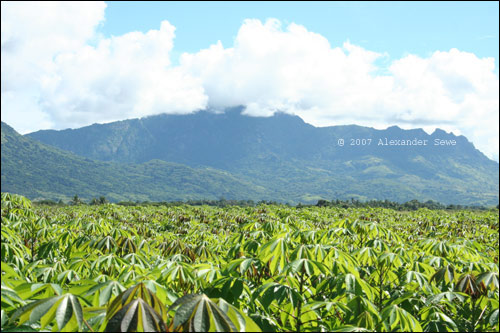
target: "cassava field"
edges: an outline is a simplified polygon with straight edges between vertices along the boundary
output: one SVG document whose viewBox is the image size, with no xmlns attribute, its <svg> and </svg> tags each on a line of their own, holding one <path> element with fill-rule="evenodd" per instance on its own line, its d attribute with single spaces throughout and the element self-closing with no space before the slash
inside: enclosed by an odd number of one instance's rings
<svg viewBox="0 0 500 333">
<path fill-rule="evenodd" d="M 297 208 L 277 205 L 219 208 L 204 206 L 150 207 L 126 207 L 109 204 L 97 206 L 34 206 L 24 197 L 3 193 L 1 207 L 1 329 L 5 331 L 358 331 L 499 331 L 499 220 L 498 211 L 434 211 L 423 209 L 412 212 L 402 212 L 386 209 L 352 209 L 317 207 Z"/>
</svg>

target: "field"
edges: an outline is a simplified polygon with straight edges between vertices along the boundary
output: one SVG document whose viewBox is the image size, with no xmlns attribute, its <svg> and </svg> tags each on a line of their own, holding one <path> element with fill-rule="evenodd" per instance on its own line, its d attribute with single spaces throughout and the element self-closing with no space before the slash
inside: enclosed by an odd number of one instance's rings
<svg viewBox="0 0 500 333">
<path fill-rule="evenodd" d="M 148 207 L 125 207 L 116 205 L 51 207 L 33 205 L 23 197 L 2 193 L 2 219 L 1 262 L 2 277 L 1 331 L 352 331 L 499 331 L 499 313 L 499 218 L 498 211 L 434 211 L 423 209 L 412 212 L 400 212 L 388 209 L 313 207 L 297 208 L 277 205 L 219 208 L 206 206 Z"/>
</svg>

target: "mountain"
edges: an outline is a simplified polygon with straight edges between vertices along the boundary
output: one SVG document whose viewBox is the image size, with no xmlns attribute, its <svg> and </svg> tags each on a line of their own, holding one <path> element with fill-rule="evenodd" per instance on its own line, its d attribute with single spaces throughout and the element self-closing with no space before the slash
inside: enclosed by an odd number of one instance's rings
<svg viewBox="0 0 500 333">
<path fill-rule="evenodd" d="M 227 172 L 208 168 L 193 168 L 183 165 L 157 160 L 152 160 L 139 164 L 126 164 L 91 160 L 41 143 L 28 137 L 22 136 L 2 121 L 1 126 L 1 191 L 21 194 L 33 199 L 68 199 L 76 194 L 80 197 L 88 199 L 102 195 L 113 201 L 128 200 L 150 200 L 159 201 L 168 200 L 211 199 L 228 198 L 247 199 L 270 198 L 263 188 L 236 178 Z"/>
<path fill-rule="evenodd" d="M 463 136 L 458 136 L 438 130 L 429 135 L 421 129 L 403 130 L 396 126 L 381 130 L 353 125 L 346 126 L 314 127 L 296 116 L 278 113 L 271 117 L 250 117 L 241 114 L 242 108 L 238 107 L 219 113 L 203 111 L 187 115 L 160 115 L 64 130 L 46 130 L 30 133 L 28 137 L 91 159 L 124 163 L 146 163 L 154 159 L 182 164 L 194 168 L 208 167 L 228 172 L 237 179 L 264 189 L 261 194 L 270 195 L 272 199 L 291 202 L 313 202 L 319 199 L 350 198 L 365 199 L 386 199 L 402 202 L 414 199 L 439 201 L 443 203 L 492 205 L 498 203 L 499 193 L 499 165 L 482 154 Z M 344 146 L 339 146 L 339 140 L 343 140 Z"/>
</svg>

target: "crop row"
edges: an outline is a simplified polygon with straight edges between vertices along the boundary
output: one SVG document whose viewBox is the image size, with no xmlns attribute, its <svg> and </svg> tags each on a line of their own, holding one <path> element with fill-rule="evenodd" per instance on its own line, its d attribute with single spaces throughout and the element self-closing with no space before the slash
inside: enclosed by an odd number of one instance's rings
<svg viewBox="0 0 500 333">
<path fill-rule="evenodd" d="M 2 193 L 2 307 L 1 314 L 2 330 L 44 331 L 389 331 L 498 331 L 499 298 L 498 279 L 498 211 L 481 212 L 463 211 L 447 212 L 422 209 L 414 212 L 401 212 L 378 208 L 349 209 L 326 207 L 296 208 L 276 205 L 218 208 L 205 206 L 153 207 L 124 207 L 115 205 L 58 207 L 34 206 L 24 197 Z"/>
</svg>

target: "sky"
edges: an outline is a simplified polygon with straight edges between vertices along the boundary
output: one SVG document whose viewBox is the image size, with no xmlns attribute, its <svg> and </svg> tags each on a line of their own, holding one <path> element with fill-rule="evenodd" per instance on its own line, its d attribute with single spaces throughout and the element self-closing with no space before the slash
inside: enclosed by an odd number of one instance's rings
<svg viewBox="0 0 500 333">
<path fill-rule="evenodd" d="M 354 124 L 382 129 L 394 125 L 404 128 L 422 128 L 430 133 L 437 128 L 465 136 L 488 157 L 498 161 L 499 139 L 499 81 L 498 77 L 499 41 L 499 2 L 75 2 L 15 2 L 1 1 L 1 97 L 2 119 L 22 134 L 42 129 L 64 129 L 164 113 L 186 114 L 209 108 L 220 112 L 230 106 L 243 105 L 248 116 L 270 116 L 278 111 L 297 115 L 315 126 Z"/>
</svg>

